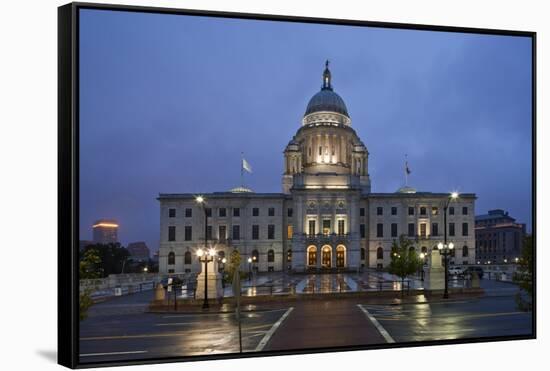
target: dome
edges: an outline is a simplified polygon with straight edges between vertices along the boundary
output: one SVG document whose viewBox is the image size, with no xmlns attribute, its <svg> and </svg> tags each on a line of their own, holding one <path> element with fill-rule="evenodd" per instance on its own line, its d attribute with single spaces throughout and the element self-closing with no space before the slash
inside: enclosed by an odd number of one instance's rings
<svg viewBox="0 0 550 371">
<path fill-rule="evenodd" d="M 417 192 L 416 189 L 408 186 L 404 186 L 400 188 L 396 191 L 396 193 L 413 194 Z"/>
<path fill-rule="evenodd" d="M 330 62 L 327 60 L 325 64 L 325 69 L 323 73 L 323 84 L 321 90 L 311 98 L 307 106 L 304 116 L 317 112 L 321 112 L 325 111 L 332 112 L 344 115 L 349 118 L 346 106 L 342 98 L 336 93 L 333 90 L 331 82 L 331 73 L 328 67 Z"/>
<path fill-rule="evenodd" d="M 251 189 L 241 186 L 240 187 L 236 187 L 230 190 L 229 192 L 234 193 L 254 193 Z"/>
<path fill-rule="evenodd" d="M 306 115 L 316 112 L 326 111 L 339 113 L 348 117 L 349 117 L 346 106 L 342 98 L 336 93 L 332 89 L 324 88 L 314 95 L 310 100 L 307 106 L 305 114 Z"/>
</svg>

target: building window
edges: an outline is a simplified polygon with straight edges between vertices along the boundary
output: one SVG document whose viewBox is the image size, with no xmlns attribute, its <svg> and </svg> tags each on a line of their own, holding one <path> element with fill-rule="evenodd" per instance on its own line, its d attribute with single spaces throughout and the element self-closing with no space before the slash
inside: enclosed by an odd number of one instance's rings
<svg viewBox="0 0 550 371">
<path fill-rule="evenodd" d="M 174 273 L 174 269 L 169 269 L 168 272 L 169 274 Z"/>
<path fill-rule="evenodd" d="M 361 248 L 361 260 L 365 260 L 366 256 L 366 252 L 365 248 Z"/>
<path fill-rule="evenodd" d="M 219 240 L 221 241 L 225 241 L 227 236 L 226 233 L 226 226 L 224 225 L 220 225 L 219 228 Z"/>
<path fill-rule="evenodd" d="M 449 207 L 449 215 L 454 215 L 455 213 L 454 207 Z"/>
<path fill-rule="evenodd" d="M 171 218 L 175 218 L 176 216 L 176 209 L 174 208 L 170 208 L 169 211 L 169 217 Z"/>
<path fill-rule="evenodd" d="M 184 240 L 187 241 L 191 241 L 192 239 L 192 227 L 190 226 L 185 226 L 184 235 Z"/>
<path fill-rule="evenodd" d="M 170 252 L 168 255 L 168 264 L 170 265 L 174 265 L 175 263 L 175 254 L 174 252 Z"/>
<path fill-rule="evenodd" d="M 408 237 L 414 237 L 415 233 L 415 227 L 414 223 L 409 223 L 408 226 Z"/>
<path fill-rule="evenodd" d="M 256 207 L 252 209 L 252 215 L 255 216 L 259 216 L 259 208 Z"/>
<path fill-rule="evenodd" d="M 397 215 L 397 207 L 391 207 L 391 215 Z"/>
<path fill-rule="evenodd" d="M 268 249 L 267 260 L 269 262 L 274 262 L 274 250 L 270 249 L 269 251 Z"/>
<path fill-rule="evenodd" d="M 426 237 L 427 233 L 427 227 L 426 223 L 421 223 L 420 226 L 420 233 L 421 237 Z"/>
<path fill-rule="evenodd" d="M 464 206 L 463 208 L 462 206 L 462 215 L 468 215 L 468 207 Z"/>
<path fill-rule="evenodd" d="M 275 230 L 275 225 L 271 224 L 269 224 L 268 227 L 268 239 L 272 240 L 273 238 L 274 240 Z"/>
<path fill-rule="evenodd" d="M 331 225 L 331 221 L 329 219 L 325 219 L 324 221 L 323 219 L 323 233 L 324 235 L 328 235 L 330 233 Z"/>
<path fill-rule="evenodd" d="M 191 252 L 187 251 L 186 251 L 184 255 L 184 264 L 188 265 L 192 263 L 192 259 Z"/>
<path fill-rule="evenodd" d="M 439 235 L 438 230 L 438 223 L 432 223 L 432 234 L 433 236 L 437 236 Z"/>
<path fill-rule="evenodd" d="M 432 215 L 437 216 L 435 215 L 439 215 L 439 211 L 438 207 L 432 207 Z"/>
<path fill-rule="evenodd" d="M 343 220 L 338 220 L 338 234 L 340 235 L 344 235 L 345 233 L 345 221 Z"/>
<path fill-rule="evenodd" d="M 427 253 L 427 248 L 428 247 L 424 246 L 422 247 L 421 248 L 421 252 L 425 254 Z"/>
<path fill-rule="evenodd" d="M 426 215 L 426 207 L 420 207 L 420 215 Z"/>
<path fill-rule="evenodd" d="M 360 216 L 363 217 L 365 216 L 365 208 L 360 208 Z"/>
<path fill-rule="evenodd" d="M 468 248 L 467 246 L 463 246 L 462 253 L 462 257 L 468 257 Z"/>
<path fill-rule="evenodd" d="M 366 236 L 366 231 L 365 224 L 360 224 L 360 236 L 361 238 L 365 238 Z"/>
<path fill-rule="evenodd" d="M 213 239 L 212 228 L 213 230 L 212 225 L 208 225 L 207 228 L 206 232 L 207 238 L 208 240 L 212 240 Z"/>
<path fill-rule="evenodd" d="M 292 239 L 293 235 L 293 226 L 289 224 L 287 227 L 287 239 Z"/>
<path fill-rule="evenodd" d="M 169 226 L 168 229 L 168 241 L 176 241 L 176 227 L 174 226 Z"/>
<path fill-rule="evenodd" d="M 235 240 L 240 240 L 240 226 L 238 225 L 233 225 L 232 230 L 232 239 Z"/>
<path fill-rule="evenodd" d="M 398 229 L 397 223 L 392 223 L 391 226 L 391 237 L 397 237 L 398 233 L 397 227 Z"/>
<path fill-rule="evenodd" d="M 192 209 L 190 208 L 186 208 L 185 211 L 185 217 L 188 218 L 192 217 Z"/>
<path fill-rule="evenodd" d="M 455 236 L 455 224 L 453 223 L 449 223 L 449 236 Z"/>
<path fill-rule="evenodd" d="M 311 236 L 315 235 L 316 231 L 316 221 L 314 220 L 309 220 L 308 225 L 308 234 Z"/>
<path fill-rule="evenodd" d="M 207 217 L 212 217 L 212 209 L 210 208 L 205 208 L 205 212 Z"/>
<path fill-rule="evenodd" d="M 259 238 L 259 225 L 252 225 L 252 239 L 254 240 L 258 240 Z"/>
<path fill-rule="evenodd" d="M 383 215 L 383 207 L 377 207 L 377 215 Z"/>
<path fill-rule="evenodd" d="M 379 238 L 383 237 L 383 225 L 382 223 L 378 223 L 377 226 L 377 237 Z"/>
<path fill-rule="evenodd" d="M 377 259 L 383 259 L 383 249 L 382 247 L 378 247 L 377 250 Z"/>
<path fill-rule="evenodd" d="M 233 217 L 240 217 L 240 208 L 233 208 Z"/>
<path fill-rule="evenodd" d="M 275 214 L 275 209 L 273 208 L 269 208 L 268 211 L 268 216 L 274 216 Z"/>
<path fill-rule="evenodd" d="M 322 153 L 322 146 L 319 146 L 319 154 L 321 157 Z"/>
<path fill-rule="evenodd" d="M 408 207 L 408 215 L 414 215 L 414 207 Z"/>
<path fill-rule="evenodd" d="M 258 249 L 257 251 L 256 249 L 252 251 L 252 260 L 255 262 L 259 262 L 259 254 Z"/>
<path fill-rule="evenodd" d="M 219 217 L 226 217 L 226 208 L 219 208 Z"/>
<path fill-rule="evenodd" d="M 292 208 L 288 208 L 287 211 L 287 217 L 291 218 L 293 215 L 293 210 Z"/>
<path fill-rule="evenodd" d="M 462 235 L 464 236 L 468 236 L 468 223 L 462 223 Z"/>
</svg>

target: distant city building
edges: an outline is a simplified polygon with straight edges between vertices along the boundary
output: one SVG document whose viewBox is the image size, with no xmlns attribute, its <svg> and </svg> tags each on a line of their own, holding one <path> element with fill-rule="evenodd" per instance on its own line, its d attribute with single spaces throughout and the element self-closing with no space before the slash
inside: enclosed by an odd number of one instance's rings
<svg viewBox="0 0 550 371">
<path fill-rule="evenodd" d="M 83 251 L 87 246 L 95 244 L 94 243 L 94 241 L 86 240 L 80 240 L 79 243 L 79 251 Z"/>
<path fill-rule="evenodd" d="M 146 262 L 149 260 L 150 256 L 150 251 L 145 242 L 139 241 L 141 242 L 136 242 L 130 243 L 128 244 L 127 249 L 131 257 L 134 261 L 142 261 Z"/>
<path fill-rule="evenodd" d="M 323 87 L 310 100 L 300 126 L 284 150 L 284 169 L 281 193 L 256 193 L 242 186 L 229 191 L 204 194 L 205 204 L 197 204 L 196 195 L 190 193 L 160 194 L 160 246 L 159 269 L 161 273 L 197 272 L 202 270 L 195 251 L 205 245 L 205 233 L 210 245 L 216 248 L 219 258 L 227 257 L 236 248 L 241 254 L 241 269 L 263 271 L 329 271 L 355 270 L 362 267 L 385 268 L 390 264 L 392 243 L 402 234 L 412 240 L 416 253 L 435 251 L 431 258 L 439 256 L 437 246 L 444 238 L 444 210 L 450 199 L 448 193 L 417 192 L 414 188 L 405 186 L 392 193 L 371 193 L 371 179 L 368 166 L 368 150 L 351 125 L 351 119 L 343 99 L 333 91 L 328 61 L 323 76 Z M 448 240 L 456 245 L 450 264 L 475 264 L 474 212 L 476 195 L 471 193 L 464 193 L 448 207 Z M 248 171 L 249 165 L 243 161 L 242 168 Z M 395 134 L 388 129 L 388 136 Z"/>
<path fill-rule="evenodd" d="M 159 251 L 157 251 L 159 250 L 155 251 L 153 255 L 152 260 L 154 263 L 158 264 L 159 260 Z"/>
<path fill-rule="evenodd" d="M 517 223 L 515 219 L 509 216 L 508 213 L 501 209 L 489 210 L 488 214 L 476 216 L 475 221 L 476 252 L 477 262 L 481 264 L 498 264 L 515 262 L 521 255 L 521 250 L 526 230 L 525 224 Z"/>
<path fill-rule="evenodd" d="M 106 244 L 118 242 L 118 228 L 119 226 L 117 221 L 112 219 L 100 219 L 95 222 L 92 227 L 93 229 L 93 239 L 94 243 Z"/>
</svg>

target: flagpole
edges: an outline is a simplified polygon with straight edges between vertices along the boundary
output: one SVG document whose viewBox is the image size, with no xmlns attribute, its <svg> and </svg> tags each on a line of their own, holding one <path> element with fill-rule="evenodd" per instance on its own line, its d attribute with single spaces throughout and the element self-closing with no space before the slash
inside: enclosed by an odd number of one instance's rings
<svg viewBox="0 0 550 371">
<path fill-rule="evenodd" d="M 241 187 L 244 188 L 244 162 L 244 154 L 245 153 L 241 152 Z"/>
<path fill-rule="evenodd" d="M 407 154 L 405 154 L 405 177 L 406 183 L 405 181 L 405 186 L 408 187 L 408 167 Z"/>
</svg>

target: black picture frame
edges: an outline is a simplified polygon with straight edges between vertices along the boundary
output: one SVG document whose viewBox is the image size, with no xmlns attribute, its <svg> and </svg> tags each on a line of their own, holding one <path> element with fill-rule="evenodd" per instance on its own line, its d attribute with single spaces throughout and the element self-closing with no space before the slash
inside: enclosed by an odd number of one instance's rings
<svg viewBox="0 0 550 371">
<path fill-rule="evenodd" d="M 536 294 L 536 115 L 536 32 L 478 28 L 456 27 L 357 20 L 290 16 L 183 9 L 120 5 L 113 5 L 77 2 L 58 7 L 58 319 L 58 363 L 69 368 L 85 368 L 94 367 L 224 359 L 332 352 L 454 344 L 533 339 L 536 338 L 537 307 Z M 521 36 L 530 38 L 532 42 L 532 164 L 532 231 L 534 247 L 534 285 L 532 335 L 483 337 L 478 339 L 463 339 L 342 347 L 298 349 L 286 351 L 234 354 L 207 355 L 80 364 L 78 353 L 79 315 L 78 293 L 79 241 L 79 77 L 79 11 L 83 9 L 89 9 L 179 15 L 192 15 L 219 18 L 235 18 L 249 20 L 259 20 L 355 26 L 495 35 Z"/>
</svg>

